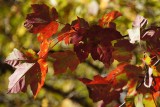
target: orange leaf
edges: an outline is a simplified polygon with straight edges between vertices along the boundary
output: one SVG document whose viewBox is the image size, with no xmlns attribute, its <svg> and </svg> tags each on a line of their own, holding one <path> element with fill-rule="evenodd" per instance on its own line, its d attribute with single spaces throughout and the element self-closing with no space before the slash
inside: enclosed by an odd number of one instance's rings
<svg viewBox="0 0 160 107">
<path fill-rule="evenodd" d="M 60 41 L 64 40 L 66 44 L 69 44 L 70 40 L 70 37 L 77 32 L 71 28 L 71 25 L 67 24 L 63 27 L 65 28 L 62 28 L 62 29 L 58 36 L 58 41 Z"/>
<path fill-rule="evenodd" d="M 45 59 L 39 59 L 38 62 L 40 66 L 41 74 L 41 85 L 45 84 L 44 83 L 46 74 L 48 70 L 48 65 Z"/>
<path fill-rule="evenodd" d="M 40 67 L 40 71 L 41 77 L 39 78 L 38 85 L 36 89 L 36 90 L 33 91 L 34 95 L 34 97 L 35 99 L 37 95 L 44 84 L 45 79 L 47 71 L 48 71 L 48 65 L 46 61 L 47 60 L 41 59 L 40 60 L 39 58 L 38 63 Z"/>
<path fill-rule="evenodd" d="M 107 25 L 107 27 L 112 25 L 111 24 L 110 22 L 111 22 L 120 16 L 121 16 L 123 15 L 119 12 L 117 11 L 113 11 L 111 12 L 110 12 L 104 15 L 99 21 L 99 25 L 102 27 L 105 27 L 103 26 Z"/>
<path fill-rule="evenodd" d="M 41 43 L 40 48 L 40 50 L 38 54 L 39 54 L 39 58 L 46 58 L 48 53 L 49 46 L 51 42 L 52 41 L 50 41 L 46 39 Z"/>
<path fill-rule="evenodd" d="M 37 38 L 39 42 L 45 41 L 44 40 L 49 38 L 54 34 L 57 32 L 59 24 L 57 22 L 53 21 L 51 22 L 47 25 L 40 31 L 40 34 Z"/>
</svg>

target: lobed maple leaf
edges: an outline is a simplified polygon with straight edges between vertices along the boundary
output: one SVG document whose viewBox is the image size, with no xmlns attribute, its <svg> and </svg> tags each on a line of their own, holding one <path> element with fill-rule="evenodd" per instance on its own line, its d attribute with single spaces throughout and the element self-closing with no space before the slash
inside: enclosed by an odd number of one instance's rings
<svg viewBox="0 0 160 107">
<path fill-rule="evenodd" d="M 95 25 L 89 26 L 88 22 L 81 18 L 77 17 L 77 20 L 73 20 L 71 24 L 66 24 L 58 35 L 58 42 L 64 40 L 66 44 L 72 43 L 74 45 L 74 49 L 75 53 L 71 51 L 59 52 L 54 53 L 49 55 L 54 59 L 55 59 L 53 63 L 55 74 L 64 73 L 68 68 L 72 71 L 76 69 L 77 65 L 81 62 L 85 60 L 90 53 L 94 60 L 98 60 L 104 63 L 105 67 L 109 67 L 112 63 L 115 58 L 120 64 L 115 69 L 111 71 L 104 78 L 98 75 L 94 76 L 93 80 L 85 79 L 86 78 L 80 79 L 84 84 L 86 84 L 89 92 L 89 96 L 96 102 L 102 100 L 103 100 L 102 107 L 114 100 L 118 100 L 123 89 L 126 85 L 128 89 L 126 100 L 126 107 L 136 106 L 137 107 L 142 107 L 145 105 L 146 107 L 155 106 L 153 100 L 149 94 L 148 98 L 143 96 L 152 92 L 154 95 L 160 88 L 160 75 L 159 68 L 155 66 L 155 64 L 152 65 L 153 62 L 150 57 L 145 57 L 143 61 L 147 67 L 146 74 L 143 70 L 141 66 L 132 65 L 128 63 L 121 63 L 122 62 L 129 62 L 132 57 L 132 52 L 136 46 L 131 43 L 142 40 L 146 41 L 147 52 L 148 51 L 155 56 L 159 56 L 160 52 L 160 28 L 156 26 L 153 26 L 147 29 L 145 29 L 148 20 L 141 16 L 137 16 L 132 25 L 132 29 L 128 29 L 129 36 L 130 42 L 124 39 L 122 35 L 116 30 L 116 26 L 113 22 L 115 19 L 122 15 L 119 11 L 113 11 L 109 13 L 104 15 L 99 21 L 99 25 Z M 39 33 L 37 40 L 41 43 L 39 52 L 37 57 L 35 51 L 28 51 L 23 53 L 16 49 L 6 58 L 5 62 L 10 65 L 16 69 L 14 73 L 9 77 L 8 93 L 16 93 L 21 91 L 25 92 L 28 86 L 30 86 L 35 98 L 44 84 L 45 79 L 48 69 L 48 65 L 46 60 L 48 55 L 49 46 L 51 42 L 49 39 L 51 36 L 57 32 L 59 24 L 55 21 L 58 19 L 58 14 L 55 8 L 48 9 L 50 8 L 47 5 L 43 4 L 32 4 L 33 13 L 28 14 L 25 21 L 24 25 L 30 32 L 35 34 Z M 113 45 L 112 41 L 116 41 L 118 42 Z M 147 103 L 151 100 L 151 104 Z"/>
<path fill-rule="evenodd" d="M 102 107 L 106 107 L 104 106 L 114 100 L 119 99 L 120 95 L 120 91 L 118 91 L 112 90 L 112 85 L 104 78 L 98 75 L 96 75 L 93 80 L 86 79 L 84 78 L 78 80 L 82 81 L 85 85 L 86 83 L 89 93 L 89 97 L 95 102 L 102 100 L 103 100 L 103 102 Z"/>
<path fill-rule="evenodd" d="M 58 28 L 58 24 L 55 20 L 58 18 L 58 14 L 55 8 L 53 7 L 50 11 L 48 6 L 44 4 L 34 4 L 32 5 L 31 5 L 34 12 L 27 15 L 26 20 L 24 24 L 24 25 L 30 32 L 35 34 L 40 33 L 40 36 L 39 34 L 38 39 L 40 42 L 44 40 L 43 39 L 49 38 L 50 37 L 57 32 Z"/>
<path fill-rule="evenodd" d="M 36 59 L 31 59 L 31 57 L 24 57 L 22 56 L 26 56 L 18 50 L 16 49 L 15 48 L 7 58 L 6 61 L 8 63 L 8 61 L 13 62 L 14 62 L 14 63 L 9 63 L 12 66 L 16 69 L 12 75 L 9 78 L 8 93 L 16 93 L 21 91 L 24 92 L 26 91 L 28 85 L 30 85 L 32 91 L 34 95 L 35 98 L 37 95 L 44 83 L 46 74 L 48 70 L 48 68 L 46 60 L 42 58 L 35 60 Z M 15 61 L 16 62 L 22 60 L 22 62 L 18 62 L 18 63 L 15 67 Z"/>
<path fill-rule="evenodd" d="M 73 51 L 68 51 L 70 50 L 63 52 L 57 52 L 49 55 L 51 56 L 51 57 L 55 59 L 54 63 L 53 61 L 54 70 L 55 74 L 64 73 L 67 69 L 68 68 L 72 71 L 76 69 L 76 68 L 79 63 L 79 61 L 76 55 Z"/>
<path fill-rule="evenodd" d="M 89 52 L 94 60 L 98 60 L 102 61 L 105 65 L 107 67 L 113 62 L 112 55 L 113 48 L 111 42 L 111 41 L 116 40 L 122 38 L 122 36 L 117 30 L 110 28 L 103 28 L 97 25 L 93 25 L 82 35 L 78 35 L 72 38 L 72 39 L 74 46 L 74 50 L 76 53 L 80 61 L 84 61 L 88 56 Z"/>
</svg>

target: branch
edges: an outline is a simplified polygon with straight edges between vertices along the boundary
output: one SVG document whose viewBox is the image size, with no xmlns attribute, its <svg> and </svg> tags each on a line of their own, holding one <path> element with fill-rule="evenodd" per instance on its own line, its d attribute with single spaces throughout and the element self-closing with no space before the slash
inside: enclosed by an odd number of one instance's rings
<svg viewBox="0 0 160 107">
<path fill-rule="evenodd" d="M 89 61 L 86 60 L 85 63 L 100 73 L 102 73 L 104 68 L 100 68 L 93 64 Z"/>
<path fill-rule="evenodd" d="M 53 93 L 57 93 L 62 96 L 64 97 L 62 98 L 70 98 L 71 100 L 76 102 L 84 106 L 85 107 L 92 107 L 92 105 L 87 102 L 86 101 L 86 97 L 81 96 L 71 95 L 72 94 L 76 91 L 72 90 L 70 92 L 66 93 L 60 90 L 61 89 L 56 89 L 53 87 L 46 84 L 44 84 L 43 88 L 44 88 L 49 91 Z"/>
</svg>

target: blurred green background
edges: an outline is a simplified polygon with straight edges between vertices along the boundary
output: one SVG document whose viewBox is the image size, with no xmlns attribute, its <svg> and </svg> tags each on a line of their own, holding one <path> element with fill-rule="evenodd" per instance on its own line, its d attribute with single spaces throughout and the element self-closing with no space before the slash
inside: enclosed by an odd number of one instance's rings
<svg viewBox="0 0 160 107">
<path fill-rule="evenodd" d="M 36 35 L 31 34 L 24 28 L 23 24 L 25 20 L 26 15 L 32 11 L 31 4 L 38 3 L 44 3 L 50 6 L 50 7 L 54 6 L 57 10 L 59 14 L 59 22 L 66 23 L 71 23 L 71 21 L 76 19 L 77 16 L 81 17 L 88 21 L 91 25 L 97 23 L 99 18 L 106 13 L 114 10 L 118 10 L 124 15 L 115 21 L 117 25 L 117 29 L 123 34 L 127 34 L 126 30 L 132 26 L 132 22 L 135 18 L 137 14 L 142 15 L 149 20 L 149 25 L 160 25 L 160 0 L 0 0 L 0 107 L 97 107 L 97 104 L 93 103 L 91 99 L 89 99 L 87 90 L 85 86 L 75 78 L 80 77 L 92 78 L 95 74 L 105 74 L 108 70 L 104 68 L 103 64 L 97 61 L 94 61 L 90 58 L 84 63 L 78 66 L 75 72 L 71 72 L 69 71 L 64 74 L 53 76 L 52 64 L 50 64 L 49 73 L 47 74 L 46 81 L 44 86 L 41 90 L 36 99 L 34 100 L 30 89 L 25 93 L 11 94 L 7 94 L 8 78 L 14 71 L 11 67 L 3 63 L 4 60 L 13 49 L 14 48 L 21 48 L 28 49 L 30 48 L 34 50 L 39 50 L 39 44 L 36 39 Z M 60 43 L 53 49 L 57 51 L 62 50 L 69 48 L 68 46 L 64 45 L 64 43 Z M 118 101 L 116 102 L 112 102 L 108 107 L 113 107 Z"/>
</svg>

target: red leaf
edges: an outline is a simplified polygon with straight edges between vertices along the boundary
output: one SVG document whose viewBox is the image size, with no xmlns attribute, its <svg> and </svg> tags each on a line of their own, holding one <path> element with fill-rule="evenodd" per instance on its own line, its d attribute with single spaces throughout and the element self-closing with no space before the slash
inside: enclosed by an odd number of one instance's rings
<svg viewBox="0 0 160 107">
<path fill-rule="evenodd" d="M 155 83 L 156 83 L 154 87 L 155 92 L 156 91 L 159 91 L 160 89 L 160 77 L 156 78 L 155 79 Z"/>
<path fill-rule="evenodd" d="M 112 89 L 112 84 L 111 84 L 106 80 L 104 80 L 106 79 L 98 75 L 96 76 L 95 76 L 93 80 L 83 79 L 79 79 L 85 84 L 86 84 L 89 91 L 89 95 L 91 99 L 92 98 L 94 102 L 96 102 L 102 100 L 104 101 L 102 102 L 104 102 L 102 106 L 105 107 L 105 105 L 109 103 L 114 100 L 119 99 L 120 95 L 120 92 L 122 91 L 116 91 Z"/>
<path fill-rule="evenodd" d="M 160 45 L 160 39 L 159 41 L 160 35 L 160 28 L 155 26 L 152 26 L 152 27 L 144 31 L 143 32 L 141 39 L 146 41 L 147 42 L 146 46 L 147 44 L 147 51 L 148 51 L 153 55 L 157 55 L 155 56 L 160 55 L 160 47 L 159 49 Z"/>
<path fill-rule="evenodd" d="M 20 51 L 15 48 L 9 55 L 5 60 L 4 62 L 10 65 L 15 68 L 17 65 L 21 64 L 21 61 L 27 60 L 27 59 L 24 55 L 24 54 L 20 52 Z"/>
<path fill-rule="evenodd" d="M 30 85 L 32 91 L 34 95 L 35 98 L 37 95 L 44 83 L 47 71 L 48 71 L 48 67 L 47 63 L 45 59 L 41 59 L 41 57 L 38 61 L 28 58 L 27 56 L 26 61 L 28 62 L 21 63 L 15 67 L 16 69 L 15 71 L 9 78 L 8 93 L 16 93 L 21 91 L 24 92 L 26 91 L 28 85 Z M 17 59 L 17 54 L 13 54 L 13 51 L 12 53 L 13 61 Z M 23 53 L 22 53 L 18 51 L 18 53 L 21 53 L 20 56 L 23 56 Z M 22 57 L 18 57 L 20 58 Z"/>
<path fill-rule="evenodd" d="M 49 7 L 47 5 L 43 4 L 34 4 L 33 3 L 32 8 L 34 11 L 34 12 L 27 15 L 26 20 L 24 24 L 25 27 L 31 32 L 36 34 L 40 32 L 38 31 L 41 31 L 46 25 L 52 21 L 56 20 L 58 16 L 56 15 L 58 15 L 55 9 L 53 8 L 51 9 L 55 11 L 51 11 L 51 16 L 50 14 Z"/>
<path fill-rule="evenodd" d="M 113 61 L 112 54 L 113 48 L 109 45 L 99 44 L 97 48 L 97 51 L 99 55 L 97 56 L 99 56 L 98 60 L 102 61 L 105 65 L 105 67 L 109 67 L 110 65 Z M 91 54 L 93 58 L 93 54 L 92 53 L 96 50 L 93 50 L 93 51 Z"/>
<path fill-rule="evenodd" d="M 104 26 L 111 27 L 112 26 L 110 22 L 111 22 L 120 16 L 121 16 L 123 15 L 119 12 L 117 11 L 114 11 L 110 12 L 106 14 L 100 19 L 99 20 L 99 25 L 102 27 L 106 27 Z"/>
<path fill-rule="evenodd" d="M 111 41 L 116 40 L 122 38 L 122 36 L 117 30 L 110 28 L 103 28 L 99 26 L 95 25 L 93 26 L 92 26 L 82 35 L 75 35 L 72 39 L 74 46 L 74 50 L 76 53 L 80 61 L 84 61 L 88 56 L 89 53 L 91 53 L 91 55 L 94 60 L 98 60 L 103 62 L 107 68 L 113 61 L 112 54 L 113 48 L 111 42 Z"/>
<path fill-rule="evenodd" d="M 143 70 L 142 69 L 141 67 L 136 67 L 138 66 L 131 65 L 127 63 L 123 63 L 119 64 L 116 68 L 117 69 L 112 70 L 106 77 L 105 79 L 108 81 L 110 81 L 112 85 L 115 89 L 117 88 L 121 88 L 126 85 L 129 80 L 135 80 L 136 83 L 139 79 L 140 74 L 141 75 Z"/>
<path fill-rule="evenodd" d="M 40 75 L 39 79 L 38 77 L 33 81 L 37 81 L 38 82 L 36 87 L 35 88 L 35 83 L 31 83 L 31 88 L 35 98 L 44 84 L 45 79 L 46 75 L 46 74 L 48 71 L 48 66 L 47 62 L 43 59 L 39 59 L 38 62 L 40 68 L 37 69 L 40 69 L 40 74 L 38 71 L 38 75 L 39 73 Z"/>
<path fill-rule="evenodd" d="M 138 79 L 140 75 L 141 76 L 143 73 L 142 67 L 138 66 L 140 67 L 133 65 L 126 65 L 124 68 L 124 69 L 126 73 L 128 78 L 137 79 L 138 81 L 137 77 Z"/>
<path fill-rule="evenodd" d="M 130 41 L 126 40 L 118 40 L 120 41 L 116 41 L 118 42 L 114 44 L 114 50 L 112 56 L 113 54 L 114 59 L 115 59 L 120 62 L 129 62 L 132 58 L 132 51 L 134 50 L 135 46 L 132 44 L 128 42 Z"/>
<path fill-rule="evenodd" d="M 89 28 L 89 24 L 82 18 L 77 17 L 77 20 L 74 20 L 70 26 L 70 24 L 66 24 L 59 34 L 58 36 L 58 40 L 60 41 L 64 40 L 66 44 L 69 44 L 71 39 L 71 37 L 76 36 L 80 35 L 78 34 L 82 34 Z"/>
<path fill-rule="evenodd" d="M 80 42 L 79 43 L 74 45 L 74 51 L 75 51 L 77 56 L 80 61 L 81 62 L 82 62 L 88 57 L 90 50 L 90 45 L 86 43 Z"/>
<path fill-rule="evenodd" d="M 50 11 L 48 6 L 44 4 L 35 4 L 31 6 L 33 7 L 31 8 L 35 11 L 34 12 L 27 15 L 26 20 L 24 24 L 24 25 L 30 32 L 35 34 L 40 33 L 41 33 L 39 37 L 38 36 L 39 41 L 41 41 L 45 38 L 49 38 L 50 37 L 57 32 L 58 27 L 58 23 L 54 21 L 58 18 L 58 14 L 56 10 L 54 9 L 56 8 L 52 8 L 51 11 Z"/>
<path fill-rule="evenodd" d="M 89 95 L 91 99 L 92 98 L 94 102 L 98 101 L 103 100 L 104 103 L 103 106 L 106 107 L 104 106 L 114 100 L 119 99 L 120 95 L 121 91 L 122 93 L 122 88 L 127 85 L 129 80 L 133 80 L 135 84 L 137 82 L 135 78 L 139 78 L 139 74 L 143 73 L 141 67 L 137 67 L 132 65 L 130 65 L 126 63 L 121 63 L 123 64 L 118 65 L 116 69 L 112 70 L 106 77 L 102 77 L 98 75 L 96 76 L 95 76 L 93 80 L 85 79 L 80 79 L 87 87 L 89 91 Z"/>
<path fill-rule="evenodd" d="M 101 75 L 97 75 L 93 77 L 95 78 L 92 80 L 87 79 L 85 78 L 80 79 L 78 80 L 82 81 L 84 84 L 89 85 L 93 84 L 91 85 L 96 84 L 108 84 L 108 81 L 104 80 L 106 79 L 100 76 Z"/>
<path fill-rule="evenodd" d="M 76 31 L 81 30 L 83 31 L 84 30 L 89 28 L 89 26 L 88 22 L 83 19 L 84 18 L 77 17 L 77 20 L 72 21 L 72 24 L 71 24 Z"/>
<path fill-rule="evenodd" d="M 54 64 L 53 63 L 55 74 L 57 74 L 62 73 L 66 71 L 68 67 L 69 68 L 71 69 L 69 70 L 73 70 L 72 71 L 76 69 L 76 68 L 79 63 L 79 61 L 75 53 L 71 51 L 66 51 L 64 52 L 57 52 L 50 55 L 51 57 L 55 59 Z"/>
<path fill-rule="evenodd" d="M 111 83 L 113 88 L 114 86 L 114 89 L 118 89 L 121 88 L 127 84 L 128 79 L 126 75 L 125 69 L 124 68 L 129 64 L 125 63 L 121 63 L 123 64 L 119 64 L 114 70 L 110 71 L 109 75 L 108 73 L 106 77 L 105 76 L 105 80 L 106 80 L 110 82 L 110 85 Z"/>
<path fill-rule="evenodd" d="M 60 41 L 64 40 L 66 44 L 69 44 L 70 42 L 70 37 L 75 34 L 76 34 L 76 31 L 73 29 L 72 29 L 71 25 L 67 24 L 66 24 L 59 34 L 58 37 L 58 41 Z"/>
</svg>

